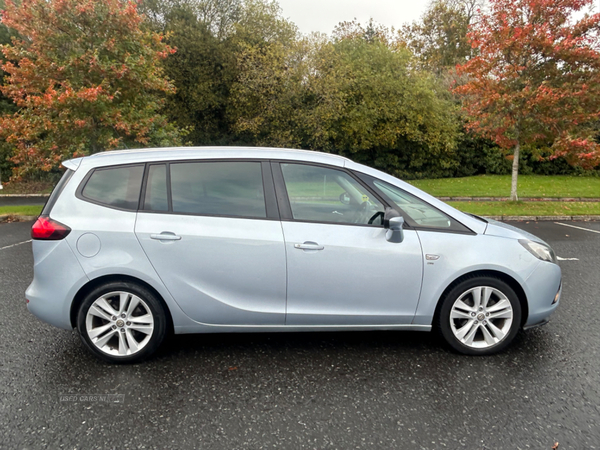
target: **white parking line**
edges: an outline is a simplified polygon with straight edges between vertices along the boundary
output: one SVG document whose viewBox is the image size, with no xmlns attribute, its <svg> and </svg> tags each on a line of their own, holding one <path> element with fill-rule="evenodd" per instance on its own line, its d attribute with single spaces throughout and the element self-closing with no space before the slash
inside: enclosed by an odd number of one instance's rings
<svg viewBox="0 0 600 450">
<path fill-rule="evenodd" d="M 594 233 L 600 234 L 600 231 L 576 226 L 573 225 L 556 222 L 553 222 L 556 224 L 573 228 L 581 230 L 588 231 Z"/>
<path fill-rule="evenodd" d="M 557 255 L 557 260 L 562 261 L 579 261 L 579 259 L 577 258 L 565 258 L 558 256 Z"/>
<path fill-rule="evenodd" d="M 25 241 L 10 245 L 3 247 L 0 248 L 0 251 L 3 250 L 17 246 L 27 243 L 32 242 L 31 238 L 30 240 Z"/>
</svg>

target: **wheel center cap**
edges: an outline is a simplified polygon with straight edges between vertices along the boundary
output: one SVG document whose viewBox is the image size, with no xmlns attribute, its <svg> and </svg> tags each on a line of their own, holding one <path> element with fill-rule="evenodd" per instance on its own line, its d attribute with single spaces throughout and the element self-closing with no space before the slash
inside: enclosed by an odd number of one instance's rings
<svg viewBox="0 0 600 450">
<path fill-rule="evenodd" d="M 477 318 L 479 321 L 483 321 L 485 319 L 485 315 L 483 313 L 479 313 L 477 316 Z M 118 325 L 118 322 L 117 323 Z"/>
<path fill-rule="evenodd" d="M 123 327 L 125 323 L 124 322 L 124 321 L 120 319 L 116 321 L 116 325 L 119 327 Z"/>
</svg>

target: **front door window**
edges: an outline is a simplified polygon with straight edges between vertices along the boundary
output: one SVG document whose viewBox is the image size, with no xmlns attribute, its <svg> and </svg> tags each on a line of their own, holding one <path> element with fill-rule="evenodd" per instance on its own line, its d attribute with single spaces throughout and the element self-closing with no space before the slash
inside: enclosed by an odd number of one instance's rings
<svg viewBox="0 0 600 450">
<path fill-rule="evenodd" d="M 291 163 L 283 163 L 281 167 L 290 203 L 293 219 L 301 221 L 335 223 L 344 224 L 373 225 L 382 225 L 384 208 L 380 201 L 358 182 L 344 171 L 317 166 Z"/>
</svg>

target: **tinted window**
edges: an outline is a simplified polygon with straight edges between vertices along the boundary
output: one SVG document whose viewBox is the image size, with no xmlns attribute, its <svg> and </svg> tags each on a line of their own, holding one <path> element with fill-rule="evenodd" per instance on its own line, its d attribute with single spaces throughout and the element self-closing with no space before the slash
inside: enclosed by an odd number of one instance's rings
<svg viewBox="0 0 600 450">
<path fill-rule="evenodd" d="M 281 164 L 281 166 L 294 219 L 299 220 L 353 224 L 373 224 L 382 225 L 384 207 L 369 191 L 344 171 L 316 166 L 299 164 Z"/>
<path fill-rule="evenodd" d="M 444 214 L 435 208 L 414 196 L 394 186 L 382 181 L 377 180 L 372 183 L 387 196 L 419 227 L 446 228 L 450 228 L 452 224 L 451 220 Z"/>
<path fill-rule="evenodd" d="M 168 211 L 168 207 L 166 165 L 162 164 L 160 165 L 150 165 L 149 168 L 144 203 L 144 210 L 161 211 Z"/>
<path fill-rule="evenodd" d="M 263 186 L 261 164 L 257 162 L 195 162 L 193 163 L 174 163 L 170 165 L 171 177 L 172 206 L 175 213 L 184 213 L 262 218 L 266 218 L 266 211 Z"/>
<path fill-rule="evenodd" d="M 55 203 L 70 179 L 75 172 L 73 170 L 67 169 L 53 190 L 44 207 L 40 215 L 49 215 Z"/>
<path fill-rule="evenodd" d="M 85 186 L 82 193 L 83 197 L 99 203 L 123 209 L 136 210 L 138 206 L 142 179 L 144 169 L 144 165 L 133 165 L 110 168 L 96 169 L 92 174 Z"/>
</svg>

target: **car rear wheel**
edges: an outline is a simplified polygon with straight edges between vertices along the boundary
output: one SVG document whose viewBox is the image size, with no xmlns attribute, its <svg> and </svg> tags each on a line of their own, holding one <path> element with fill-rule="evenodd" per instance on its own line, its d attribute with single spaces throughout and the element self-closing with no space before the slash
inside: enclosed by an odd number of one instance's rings
<svg viewBox="0 0 600 450">
<path fill-rule="evenodd" d="M 165 311 L 161 301 L 152 293 L 143 287 L 135 284 L 122 282 L 110 282 L 95 289 L 86 296 L 81 305 L 77 319 L 78 331 L 83 342 L 98 358 L 114 363 L 128 363 L 140 361 L 153 354 L 165 338 L 167 323 Z"/>
<path fill-rule="evenodd" d="M 449 345 L 460 353 L 472 355 L 489 355 L 500 351 L 507 347 L 518 333 L 521 323 L 521 305 L 515 292 L 508 284 L 498 278 L 490 277 L 474 277 L 461 282 L 450 291 L 443 300 L 438 318 L 438 329 Z"/>
</svg>

